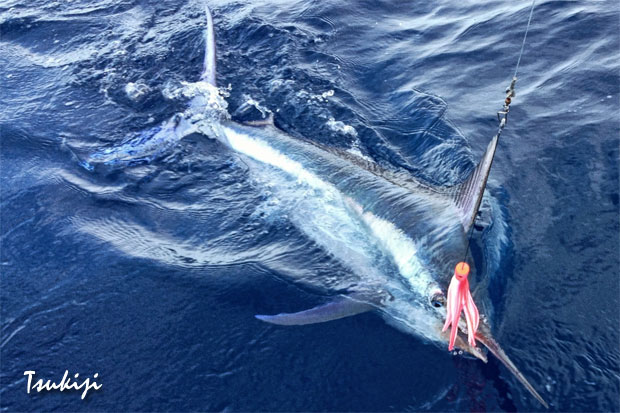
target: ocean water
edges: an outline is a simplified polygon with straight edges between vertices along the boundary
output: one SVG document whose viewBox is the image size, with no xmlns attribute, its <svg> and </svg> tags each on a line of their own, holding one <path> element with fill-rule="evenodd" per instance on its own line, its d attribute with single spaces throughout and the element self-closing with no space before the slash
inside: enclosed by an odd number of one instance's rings
<svg viewBox="0 0 620 413">
<path fill-rule="evenodd" d="M 5 0 L 0 5 L 1 268 L 0 409 L 7 411 L 538 411 L 542 408 L 492 355 L 487 364 L 460 356 L 392 327 L 372 313 L 312 326 L 284 328 L 261 323 L 253 315 L 302 310 L 327 301 L 350 275 L 348 268 L 307 237 L 276 206 L 280 201 L 270 186 L 253 179 L 243 161 L 218 143 L 199 134 L 163 145 L 140 162 L 84 165 L 90 154 L 121 146 L 187 108 L 182 83 L 198 81 L 203 64 L 205 19 L 201 0 L 132 1 L 128 0 L 74 1 Z M 620 411 L 619 262 L 620 7 L 616 1 L 537 1 L 521 65 L 513 107 L 496 156 L 479 223 L 472 242 L 472 255 L 484 270 L 493 307 L 492 330 L 501 345 L 555 411 Z M 293 1 L 260 2 L 209 0 L 216 29 L 219 85 L 226 91 L 228 111 L 234 120 L 252 120 L 273 111 L 276 125 L 291 135 L 360 153 L 386 167 L 398 168 L 430 183 L 444 185 L 459 182 L 475 164 L 497 128 L 496 113 L 513 74 L 531 2 L 486 0 L 481 2 Z M 60 380 L 65 370 L 87 378 L 96 373 L 103 388 L 82 399 L 75 392 L 26 393 L 26 370 L 35 370 L 38 378 Z"/>
</svg>

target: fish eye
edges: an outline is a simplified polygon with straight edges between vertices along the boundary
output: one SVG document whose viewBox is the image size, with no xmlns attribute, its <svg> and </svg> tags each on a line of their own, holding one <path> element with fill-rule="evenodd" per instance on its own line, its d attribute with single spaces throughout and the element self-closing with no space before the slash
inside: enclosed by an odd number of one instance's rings
<svg viewBox="0 0 620 413">
<path fill-rule="evenodd" d="M 443 307 L 445 304 L 445 297 L 443 293 L 439 292 L 433 294 L 430 299 L 430 302 L 433 307 L 438 308 Z"/>
</svg>

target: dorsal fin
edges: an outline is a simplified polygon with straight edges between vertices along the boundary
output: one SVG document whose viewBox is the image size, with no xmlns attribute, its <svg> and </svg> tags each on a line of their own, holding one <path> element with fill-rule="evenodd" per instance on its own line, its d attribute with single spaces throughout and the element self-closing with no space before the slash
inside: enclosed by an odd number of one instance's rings
<svg viewBox="0 0 620 413">
<path fill-rule="evenodd" d="M 457 206 L 463 227 L 466 233 L 470 229 L 474 222 L 477 213 L 481 203 L 498 142 L 498 136 L 495 136 L 489 144 L 480 162 L 467 179 L 462 183 L 451 188 L 449 194 Z"/>
<path fill-rule="evenodd" d="M 205 81 L 214 86 L 216 86 L 216 51 L 214 27 L 212 16 L 209 8 L 205 3 L 205 12 L 207 19 L 207 27 L 205 31 L 205 53 L 203 71 L 200 80 Z"/>
<path fill-rule="evenodd" d="M 312 144 L 332 153 L 337 156 L 350 162 L 363 169 L 396 185 L 413 192 L 426 191 L 426 192 L 443 194 L 442 191 L 427 184 L 413 177 L 409 171 L 401 170 L 394 170 L 388 169 L 373 161 L 351 152 L 343 149 L 328 146 L 312 141 L 308 141 Z"/>
<path fill-rule="evenodd" d="M 435 187 L 424 183 L 411 176 L 408 172 L 388 170 L 375 163 L 366 160 L 349 152 L 332 148 L 326 149 L 348 160 L 369 171 L 397 185 L 412 191 L 425 191 L 446 196 L 452 200 L 456 205 L 461 222 L 465 232 L 469 231 L 479 210 L 498 142 L 498 136 L 495 136 L 490 142 L 480 162 L 465 181 L 455 186 L 447 188 Z"/>
<path fill-rule="evenodd" d="M 465 181 L 455 186 L 447 188 L 437 187 L 423 183 L 404 171 L 393 171 L 386 169 L 375 163 L 346 151 L 333 148 L 326 148 L 341 157 L 350 161 L 382 178 L 411 191 L 425 191 L 446 196 L 452 200 L 456 205 L 461 222 L 465 232 L 469 231 L 479 210 L 498 142 L 498 136 L 495 136 L 490 142 L 480 162 Z"/>
<path fill-rule="evenodd" d="M 465 232 L 469 231 L 474 222 L 480 206 L 495 153 L 499 137 L 495 136 L 490 142 L 480 162 L 465 181 L 460 184 L 450 187 L 436 187 L 423 182 L 415 178 L 407 171 L 395 171 L 387 169 L 362 157 L 341 149 L 330 147 L 314 142 L 309 142 L 346 160 L 394 184 L 413 192 L 424 192 L 441 196 L 450 200 L 456 205 L 463 228 Z"/>
</svg>

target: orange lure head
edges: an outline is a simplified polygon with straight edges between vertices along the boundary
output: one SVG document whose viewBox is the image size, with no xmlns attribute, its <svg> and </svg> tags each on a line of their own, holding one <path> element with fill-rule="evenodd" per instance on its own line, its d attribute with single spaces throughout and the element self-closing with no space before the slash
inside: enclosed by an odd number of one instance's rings
<svg viewBox="0 0 620 413">
<path fill-rule="evenodd" d="M 465 262 L 459 262 L 456 266 L 455 268 L 454 277 L 456 277 L 458 281 L 463 281 L 467 279 L 470 271 L 470 269 L 469 265 Z"/>
</svg>

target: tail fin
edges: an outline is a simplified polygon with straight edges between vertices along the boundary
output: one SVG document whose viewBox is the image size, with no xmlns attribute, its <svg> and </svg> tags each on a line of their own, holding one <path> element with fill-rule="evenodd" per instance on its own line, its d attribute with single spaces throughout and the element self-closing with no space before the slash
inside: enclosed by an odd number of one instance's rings
<svg viewBox="0 0 620 413">
<path fill-rule="evenodd" d="M 452 188 L 451 195 L 458 209 L 462 224 L 465 232 L 469 231 L 474 222 L 477 213 L 480 206 L 498 142 L 498 136 L 495 136 L 489 144 L 481 161 L 468 178 L 460 184 Z"/>
<path fill-rule="evenodd" d="M 214 86 L 216 86 L 216 50 L 214 28 L 212 16 L 209 8 L 205 3 L 205 11 L 207 19 L 207 27 L 205 33 L 205 54 L 203 72 L 200 80 L 205 81 Z"/>
</svg>

